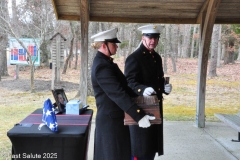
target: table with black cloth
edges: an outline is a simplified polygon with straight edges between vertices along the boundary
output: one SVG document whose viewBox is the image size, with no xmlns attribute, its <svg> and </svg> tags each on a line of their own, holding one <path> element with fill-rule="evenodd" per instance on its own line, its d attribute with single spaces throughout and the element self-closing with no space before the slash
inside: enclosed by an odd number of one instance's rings
<svg viewBox="0 0 240 160">
<path fill-rule="evenodd" d="M 56 115 L 58 126 L 58 131 L 56 132 L 51 131 L 46 125 L 42 126 L 41 130 L 37 129 L 42 122 L 42 109 L 37 109 L 18 124 L 15 125 L 12 129 L 7 132 L 7 136 L 8 136 L 12 143 L 12 159 L 46 159 L 69 160 L 87 160 L 87 155 L 88 145 L 90 133 L 93 110 L 88 109 L 79 115 L 62 114 Z"/>
</svg>

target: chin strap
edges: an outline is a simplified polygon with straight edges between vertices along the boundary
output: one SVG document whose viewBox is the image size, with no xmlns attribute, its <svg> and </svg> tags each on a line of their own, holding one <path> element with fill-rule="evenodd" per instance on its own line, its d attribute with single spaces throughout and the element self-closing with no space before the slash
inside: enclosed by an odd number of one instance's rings
<svg viewBox="0 0 240 160">
<path fill-rule="evenodd" d="M 107 47 L 108 51 L 110 55 L 109 56 L 113 55 L 112 54 L 109 49 L 107 42 L 104 42 Z"/>
</svg>

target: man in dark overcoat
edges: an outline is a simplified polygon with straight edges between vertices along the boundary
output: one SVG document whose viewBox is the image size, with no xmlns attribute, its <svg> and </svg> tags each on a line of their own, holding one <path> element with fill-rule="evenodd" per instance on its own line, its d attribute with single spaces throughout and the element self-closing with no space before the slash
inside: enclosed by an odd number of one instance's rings
<svg viewBox="0 0 240 160">
<path fill-rule="evenodd" d="M 91 77 L 97 109 L 94 147 L 94 160 L 131 160 L 131 154 L 130 139 L 129 130 L 128 126 L 124 126 L 124 112 L 128 113 L 139 125 L 137 126 L 147 128 L 152 124 L 148 121 L 155 118 L 147 115 L 134 103 L 130 97 L 135 93 L 128 87 L 126 79 L 124 75 L 119 68 L 117 64 L 113 63 L 112 55 L 116 54 L 117 48 L 119 47 L 115 44 L 121 42 L 116 38 L 117 28 L 115 28 L 97 34 L 91 37 L 94 41 L 92 47 L 98 50 L 93 62 Z"/>
<path fill-rule="evenodd" d="M 125 69 L 124 73 L 127 78 L 128 84 L 137 95 L 142 96 L 151 96 L 152 94 L 156 94 L 159 100 L 160 112 L 161 117 L 163 117 L 163 113 L 162 102 L 163 98 L 162 94 L 169 94 L 172 88 L 171 84 L 165 84 L 165 82 L 161 56 L 154 50 L 158 43 L 160 35 L 161 26 L 151 25 L 146 25 L 137 29 L 142 31 L 142 41 L 139 47 L 132 54 L 127 57 L 125 64 Z M 140 128 L 137 126 L 130 126 L 131 146 L 132 154 L 134 160 L 153 160 L 157 152 L 159 155 L 163 155 L 163 121 L 162 124 L 156 124 L 152 125 L 148 128 Z"/>
</svg>

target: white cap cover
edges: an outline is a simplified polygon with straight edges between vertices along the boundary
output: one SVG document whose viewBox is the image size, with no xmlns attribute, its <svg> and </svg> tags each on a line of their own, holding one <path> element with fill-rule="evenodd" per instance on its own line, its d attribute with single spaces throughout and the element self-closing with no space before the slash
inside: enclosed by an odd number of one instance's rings
<svg viewBox="0 0 240 160">
<path fill-rule="evenodd" d="M 93 41 L 96 42 L 107 42 L 118 43 L 122 43 L 117 39 L 117 35 L 118 29 L 116 28 L 114 28 L 112 29 L 98 33 L 92 36 L 91 39 L 95 40 Z"/>
<path fill-rule="evenodd" d="M 163 28 L 164 27 L 159 25 L 155 25 L 149 24 L 151 25 L 147 25 L 139 27 L 138 30 L 142 32 L 142 34 L 160 34 L 160 32 Z"/>
</svg>

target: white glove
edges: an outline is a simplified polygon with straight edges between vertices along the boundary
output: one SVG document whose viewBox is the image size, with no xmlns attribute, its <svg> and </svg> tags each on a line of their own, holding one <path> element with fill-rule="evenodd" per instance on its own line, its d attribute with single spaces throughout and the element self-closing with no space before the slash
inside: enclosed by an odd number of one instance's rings
<svg viewBox="0 0 240 160">
<path fill-rule="evenodd" d="M 172 85 L 170 84 L 166 84 L 164 89 L 167 94 L 169 94 L 170 93 L 172 89 Z"/>
<path fill-rule="evenodd" d="M 149 120 L 153 120 L 156 118 L 153 116 L 145 115 L 141 120 L 140 119 L 138 123 L 139 127 L 146 128 L 150 127 L 151 125 Z"/>
<path fill-rule="evenodd" d="M 144 90 L 143 95 L 144 96 L 151 96 L 152 94 L 156 94 L 156 93 L 152 87 L 148 87 Z"/>
</svg>

